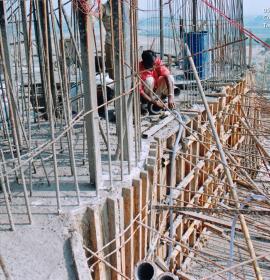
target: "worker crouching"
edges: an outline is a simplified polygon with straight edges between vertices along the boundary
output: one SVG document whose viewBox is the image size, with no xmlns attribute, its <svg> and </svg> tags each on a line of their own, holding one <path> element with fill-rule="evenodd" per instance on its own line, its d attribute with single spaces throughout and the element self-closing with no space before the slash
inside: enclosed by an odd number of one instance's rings
<svg viewBox="0 0 270 280">
<path fill-rule="evenodd" d="M 141 93 L 141 113 L 144 115 L 148 114 L 148 112 L 152 113 L 159 112 L 163 109 L 175 109 L 174 94 L 174 79 L 169 70 L 163 63 L 161 59 L 157 57 L 156 53 L 151 50 L 147 50 L 142 52 L 142 60 L 139 66 L 141 82 L 140 95 Z"/>
</svg>

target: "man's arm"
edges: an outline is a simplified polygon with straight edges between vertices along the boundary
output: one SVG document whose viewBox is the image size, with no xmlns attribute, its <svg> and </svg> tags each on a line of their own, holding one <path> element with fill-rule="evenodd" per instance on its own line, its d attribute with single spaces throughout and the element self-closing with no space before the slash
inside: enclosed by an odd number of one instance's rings
<svg viewBox="0 0 270 280">
<path fill-rule="evenodd" d="M 170 97 L 170 95 L 174 96 L 173 88 L 173 84 L 169 78 L 169 76 L 167 75 L 164 76 L 168 90 L 168 94 Z"/>
<path fill-rule="evenodd" d="M 164 76 L 168 90 L 168 106 L 170 109 L 174 109 L 175 108 L 174 95 L 174 86 L 168 75 L 166 75 Z"/>
<path fill-rule="evenodd" d="M 163 66 L 163 62 L 159 59 L 156 63 L 158 64 L 156 68 L 156 70 L 158 74 L 158 76 L 162 76 L 165 78 L 166 84 L 168 91 L 168 106 L 170 109 L 174 109 L 175 108 L 174 97 L 174 85 L 170 78 L 170 76 L 171 74 L 169 69 L 164 65 Z"/>
<path fill-rule="evenodd" d="M 141 95 L 147 102 L 154 104 L 154 105 L 163 109 L 164 107 L 163 103 L 158 100 L 156 100 L 152 98 L 147 94 L 143 91 L 142 90 Z"/>
</svg>

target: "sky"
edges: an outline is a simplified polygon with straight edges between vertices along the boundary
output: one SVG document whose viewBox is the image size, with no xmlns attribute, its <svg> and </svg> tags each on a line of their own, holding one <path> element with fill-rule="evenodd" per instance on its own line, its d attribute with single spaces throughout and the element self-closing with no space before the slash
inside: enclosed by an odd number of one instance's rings
<svg viewBox="0 0 270 280">
<path fill-rule="evenodd" d="M 268 0 L 243 0 L 244 8 L 244 14 L 249 16 L 252 15 L 264 15 L 264 9 L 270 8 L 270 1 Z"/>
<path fill-rule="evenodd" d="M 270 10 L 270 0 L 243 0 L 244 6 L 244 14 L 247 15 L 264 15 L 264 10 L 265 8 L 269 8 Z M 140 7 L 147 8 L 147 0 L 138 0 Z M 225 0 L 219 0 L 222 1 L 227 1 Z M 167 0 L 163 0 L 165 1 Z"/>
</svg>

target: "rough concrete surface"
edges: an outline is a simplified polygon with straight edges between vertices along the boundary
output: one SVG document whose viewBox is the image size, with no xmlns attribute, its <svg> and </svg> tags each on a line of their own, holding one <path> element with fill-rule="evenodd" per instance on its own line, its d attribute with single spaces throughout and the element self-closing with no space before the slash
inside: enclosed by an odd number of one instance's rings
<svg viewBox="0 0 270 280">
<path fill-rule="evenodd" d="M 69 236 L 68 228 L 70 227 L 68 220 L 65 216 L 47 215 L 40 214 L 42 215 L 35 215 L 33 225 L 17 225 L 15 232 L 0 231 L 0 251 L 12 279 L 19 280 L 53 280 L 76 279 L 74 271 L 72 255 L 68 238 Z M 5 279 L 5 278 L 1 270 L 0 273 L 0 279 Z"/>
</svg>

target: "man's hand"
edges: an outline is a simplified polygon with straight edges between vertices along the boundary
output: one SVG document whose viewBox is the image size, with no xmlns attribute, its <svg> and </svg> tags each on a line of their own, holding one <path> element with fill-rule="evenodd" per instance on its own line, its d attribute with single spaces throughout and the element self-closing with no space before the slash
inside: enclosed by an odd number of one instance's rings
<svg viewBox="0 0 270 280">
<path fill-rule="evenodd" d="M 166 108 L 165 107 L 165 105 L 159 100 L 155 100 L 153 103 L 154 105 L 162 109 Z"/>
<path fill-rule="evenodd" d="M 174 100 L 174 96 L 173 95 L 169 95 L 168 98 L 168 105 L 169 109 L 175 109 L 176 106 Z"/>
</svg>

